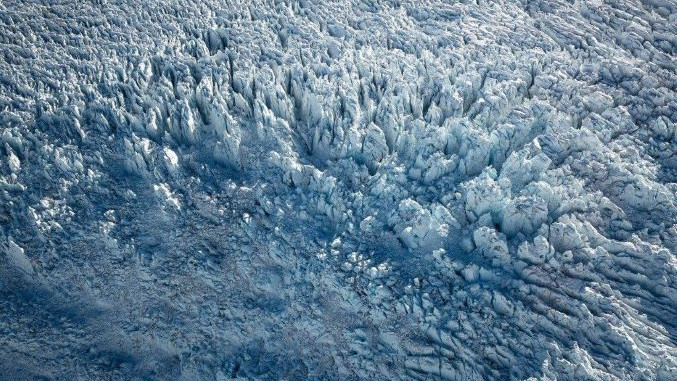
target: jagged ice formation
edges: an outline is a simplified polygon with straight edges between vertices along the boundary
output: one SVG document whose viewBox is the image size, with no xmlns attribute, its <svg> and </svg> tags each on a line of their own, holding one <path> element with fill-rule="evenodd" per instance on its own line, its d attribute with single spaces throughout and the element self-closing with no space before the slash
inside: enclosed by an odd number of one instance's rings
<svg viewBox="0 0 677 381">
<path fill-rule="evenodd" d="M 677 380 L 677 5 L 673 0 L 517 1 L 131 1 L 7 0 L 0 3 L 0 379 L 222 380 L 226 379 Z"/>
</svg>

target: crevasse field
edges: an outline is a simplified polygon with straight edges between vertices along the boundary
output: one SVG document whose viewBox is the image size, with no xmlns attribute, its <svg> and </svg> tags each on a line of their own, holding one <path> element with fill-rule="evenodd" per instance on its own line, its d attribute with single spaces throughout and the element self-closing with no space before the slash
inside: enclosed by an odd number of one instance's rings
<svg viewBox="0 0 677 381">
<path fill-rule="evenodd" d="M 672 0 L 395 1 L 0 0 L 0 380 L 660 380 L 677 381 L 677 3 Z"/>
</svg>

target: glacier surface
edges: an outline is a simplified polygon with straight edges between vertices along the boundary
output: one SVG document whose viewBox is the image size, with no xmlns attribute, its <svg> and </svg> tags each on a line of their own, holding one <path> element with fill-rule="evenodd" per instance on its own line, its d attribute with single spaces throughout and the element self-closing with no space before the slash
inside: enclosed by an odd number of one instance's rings
<svg viewBox="0 0 677 381">
<path fill-rule="evenodd" d="M 369 1 L 4 0 L 0 4 L 0 379 L 5 380 L 320 380 L 676 380 L 677 374 L 677 4 L 672 0 Z"/>
</svg>

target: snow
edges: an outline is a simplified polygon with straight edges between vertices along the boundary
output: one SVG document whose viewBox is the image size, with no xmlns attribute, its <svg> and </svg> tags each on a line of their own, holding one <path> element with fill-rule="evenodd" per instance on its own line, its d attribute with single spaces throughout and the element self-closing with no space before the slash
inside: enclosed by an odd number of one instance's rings
<svg viewBox="0 0 677 381">
<path fill-rule="evenodd" d="M 17 379 L 412 379 L 677 380 L 677 113 L 675 47 L 677 5 L 670 1 L 347 1 L 114 1 L 96 2 L 9 0 L 0 6 L 0 379 Z"/>
</svg>

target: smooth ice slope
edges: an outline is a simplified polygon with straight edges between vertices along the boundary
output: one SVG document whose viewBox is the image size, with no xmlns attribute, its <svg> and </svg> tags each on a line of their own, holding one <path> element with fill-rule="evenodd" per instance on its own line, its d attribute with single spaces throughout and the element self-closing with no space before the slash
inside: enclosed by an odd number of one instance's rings
<svg viewBox="0 0 677 381">
<path fill-rule="evenodd" d="M 549 1 L 54 1 L 0 1 L 0 378 L 11 380 L 202 380 L 244 379 L 677 380 L 677 6 L 673 0 Z"/>
</svg>

